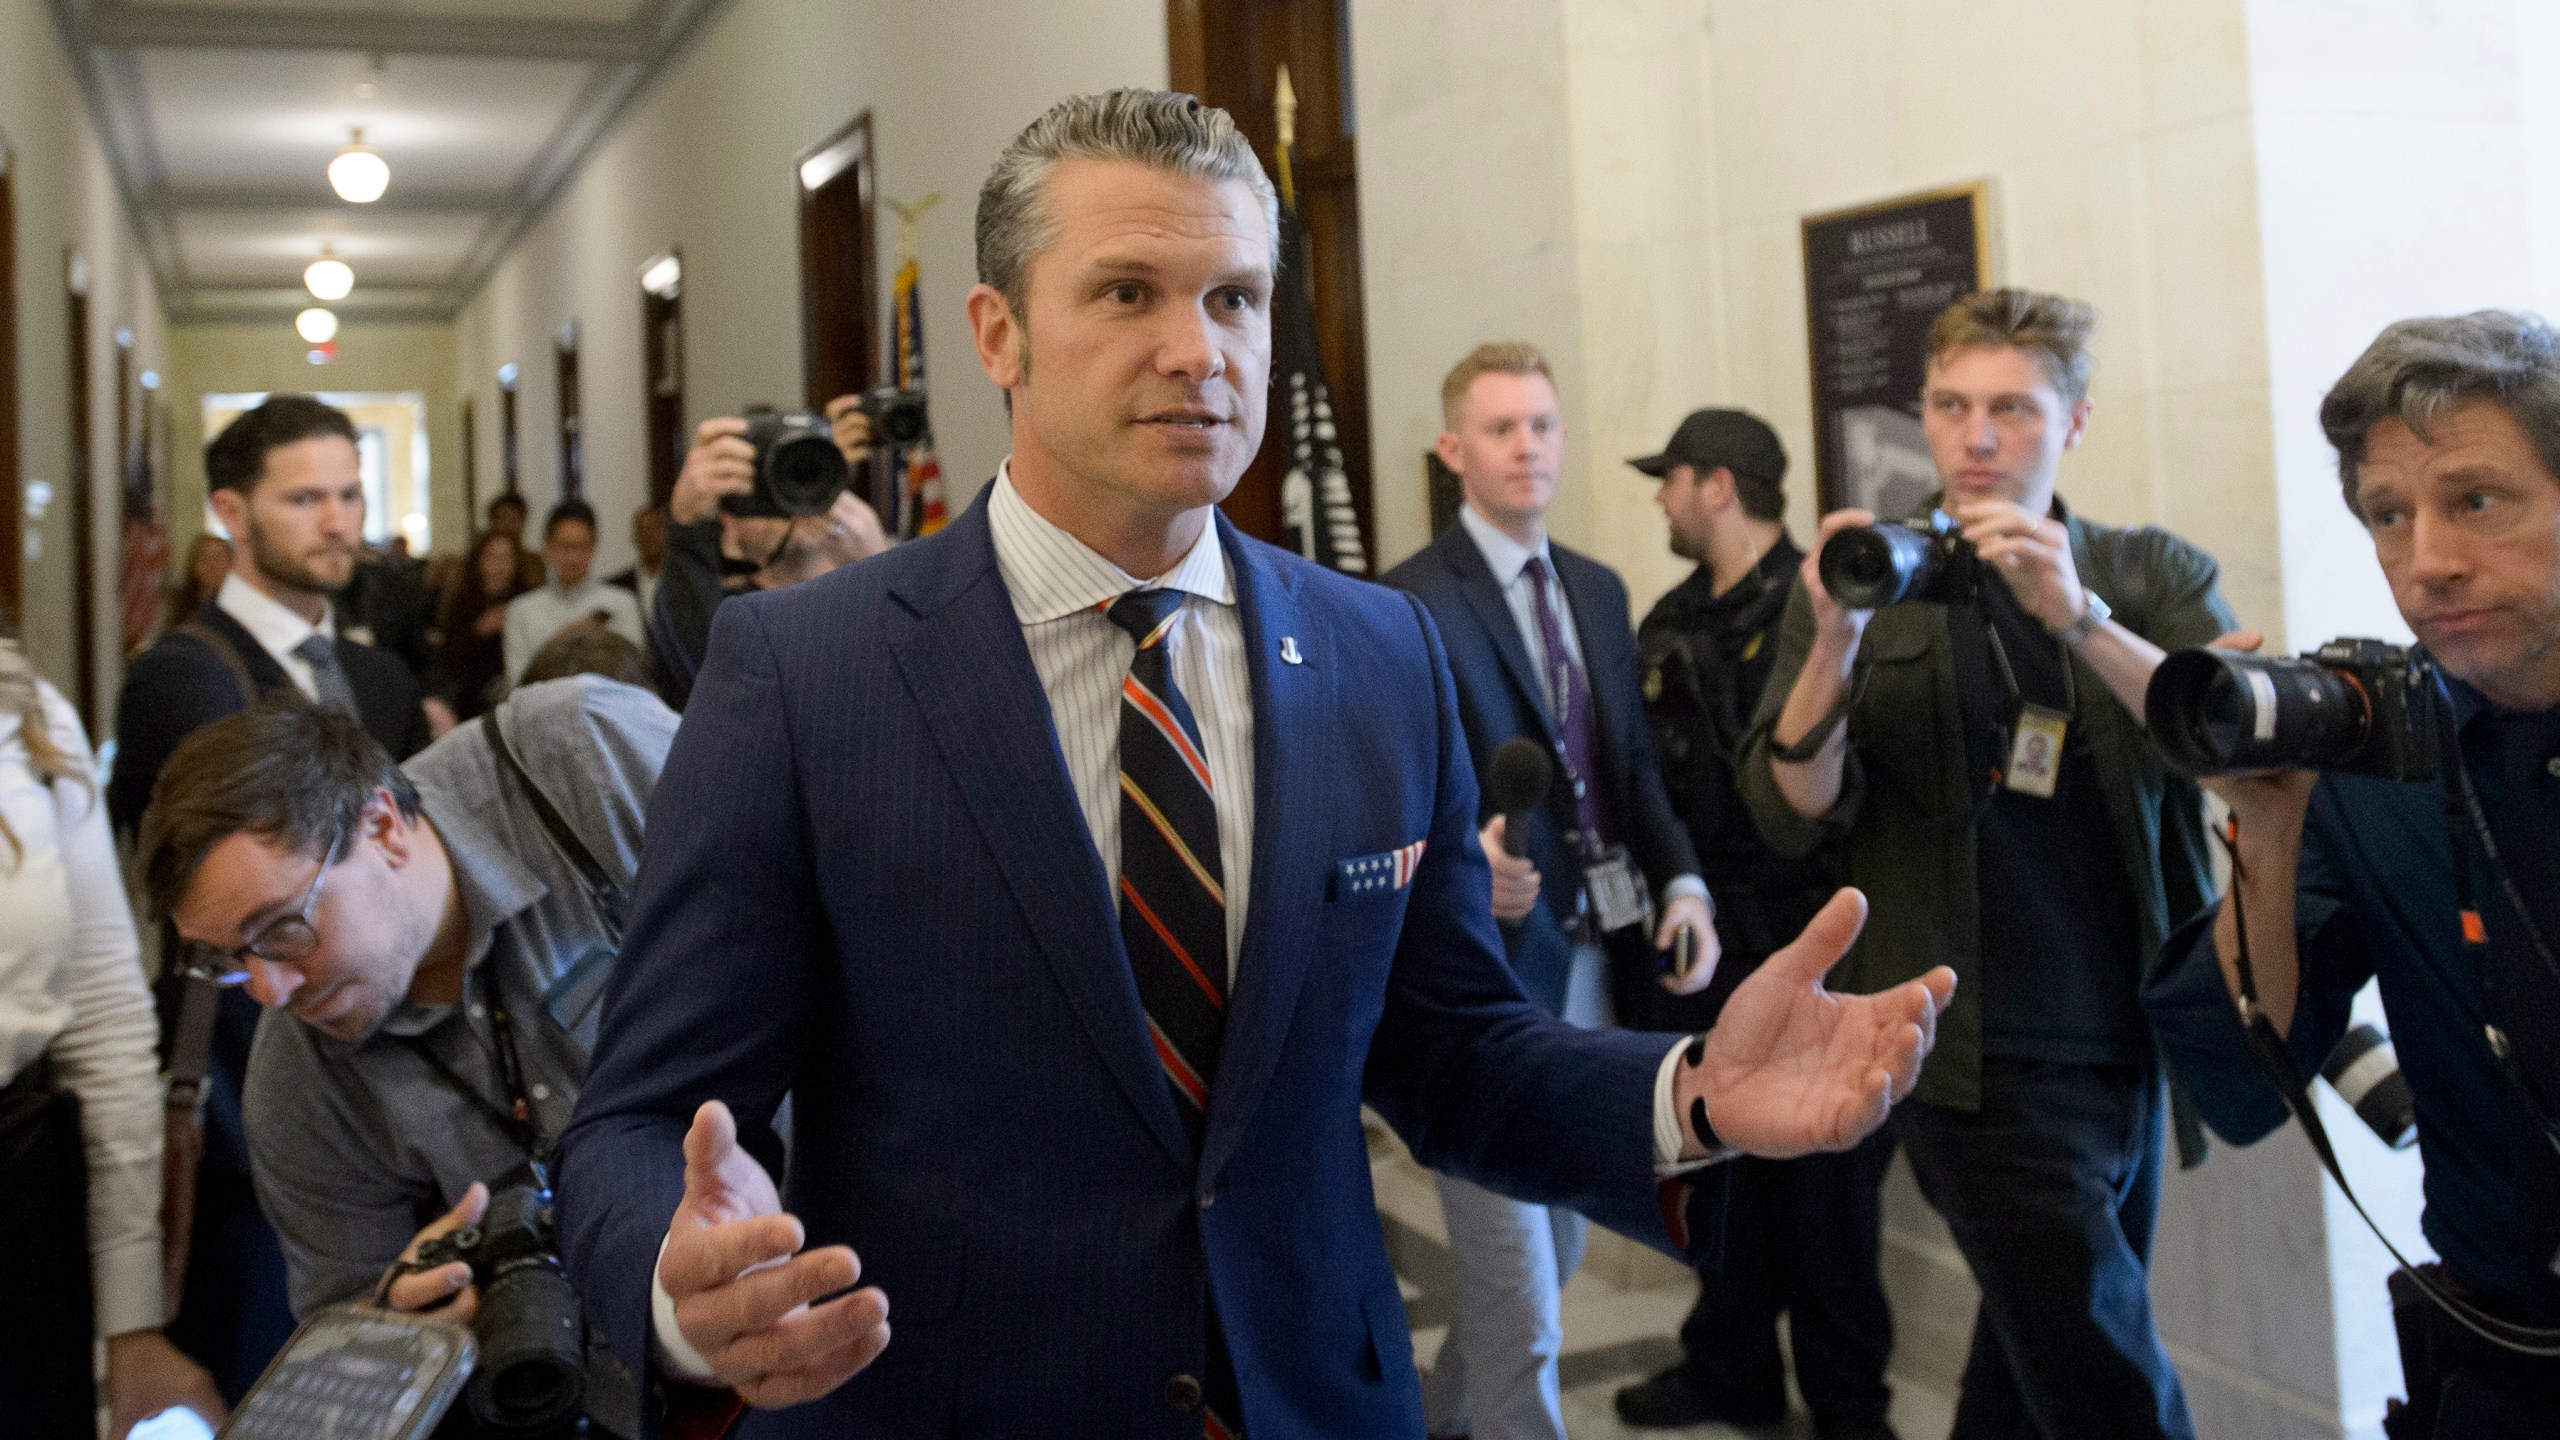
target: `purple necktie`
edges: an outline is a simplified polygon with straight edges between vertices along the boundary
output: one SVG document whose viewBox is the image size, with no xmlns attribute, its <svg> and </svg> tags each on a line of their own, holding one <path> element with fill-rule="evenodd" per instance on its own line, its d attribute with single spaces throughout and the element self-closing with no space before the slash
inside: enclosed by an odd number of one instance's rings
<svg viewBox="0 0 2560 1440">
<path fill-rule="evenodd" d="M 1545 656 L 1548 690 L 1557 712 L 1559 738 L 1575 800 L 1576 819 L 1585 853 L 1595 853 L 1610 843 L 1592 777 L 1596 775 L 1589 690 L 1583 672 L 1565 643 L 1560 622 L 1548 595 L 1549 569 L 1543 555 L 1531 555 L 1523 570 L 1531 583 L 1537 623 Z"/>
</svg>

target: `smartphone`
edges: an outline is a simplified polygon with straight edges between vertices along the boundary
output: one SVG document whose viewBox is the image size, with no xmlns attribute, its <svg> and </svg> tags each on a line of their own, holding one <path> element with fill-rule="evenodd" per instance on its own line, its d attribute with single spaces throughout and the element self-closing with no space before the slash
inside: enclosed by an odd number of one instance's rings
<svg viewBox="0 0 2560 1440">
<path fill-rule="evenodd" d="M 1657 963 L 1661 969 L 1675 978 L 1686 979 L 1696 963 L 1697 951 L 1695 931 L 1685 923 L 1674 932 L 1673 944 L 1668 951 L 1657 952 Z"/>
<path fill-rule="evenodd" d="M 218 1432 L 219 1440 L 304 1440 L 321 1435 L 338 1440 L 425 1440 L 460 1394 L 477 1357 L 470 1330 L 429 1316 L 344 1304 L 320 1311 L 298 1330 Z"/>
</svg>

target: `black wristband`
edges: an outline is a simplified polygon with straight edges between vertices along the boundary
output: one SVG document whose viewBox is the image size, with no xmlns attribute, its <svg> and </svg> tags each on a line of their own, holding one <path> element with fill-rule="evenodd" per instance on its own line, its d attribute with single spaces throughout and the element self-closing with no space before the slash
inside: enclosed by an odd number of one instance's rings
<svg viewBox="0 0 2560 1440">
<path fill-rule="evenodd" d="M 1774 760 L 1791 764 L 1807 763 L 1817 756 L 1846 718 L 1848 706 L 1845 702 L 1837 705 L 1796 742 L 1788 745 L 1777 745 L 1773 729 L 1771 736 L 1772 752 Z"/>
</svg>

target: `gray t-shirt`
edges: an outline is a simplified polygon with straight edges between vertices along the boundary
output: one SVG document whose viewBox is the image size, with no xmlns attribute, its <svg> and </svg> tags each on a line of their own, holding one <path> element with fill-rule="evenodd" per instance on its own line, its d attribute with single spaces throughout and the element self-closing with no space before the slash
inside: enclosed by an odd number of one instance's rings
<svg viewBox="0 0 2560 1440">
<path fill-rule="evenodd" d="M 545 1146 L 567 1125 L 586 1071 L 612 955 L 604 920 L 575 863 L 552 842 L 529 799 L 506 779 L 478 723 L 451 732 L 403 766 L 451 860 L 470 938 L 463 1002 L 438 1006 L 397 1005 L 376 1036 L 350 1047 L 277 1010 L 262 1016 L 245 1083 L 247 1134 L 257 1196 L 281 1239 L 296 1314 L 367 1294 L 416 1232 L 455 1203 L 472 1182 L 496 1180 L 529 1158 L 520 1139 L 486 1110 L 510 1108 L 487 1009 L 492 983 L 508 1000 L 534 1125 Z M 677 726 L 677 716 L 647 691 L 586 675 L 522 688 L 493 712 L 515 754 L 609 878 L 628 890 L 638 873 L 645 808 Z M 420 1051 L 429 1048 L 481 1101 L 464 1096 Z"/>
</svg>

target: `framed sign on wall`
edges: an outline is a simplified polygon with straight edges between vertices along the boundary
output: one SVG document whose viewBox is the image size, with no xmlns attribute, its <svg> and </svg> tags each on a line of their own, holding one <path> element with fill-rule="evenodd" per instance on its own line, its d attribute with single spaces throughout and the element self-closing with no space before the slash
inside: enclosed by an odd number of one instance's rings
<svg viewBox="0 0 2560 1440">
<path fill-rule="evenodd" d="M 1823 512 L 1854 505 L 1893 518 L 1915 513 L 1939 486 L 1919 420 L 1927 336 L 1931 323 L 1955 299 L 1991 285 L 1987 182 L 1976 182 L 1805 218 L 1802 225 L 1818 502 Z"/>
</svg>

